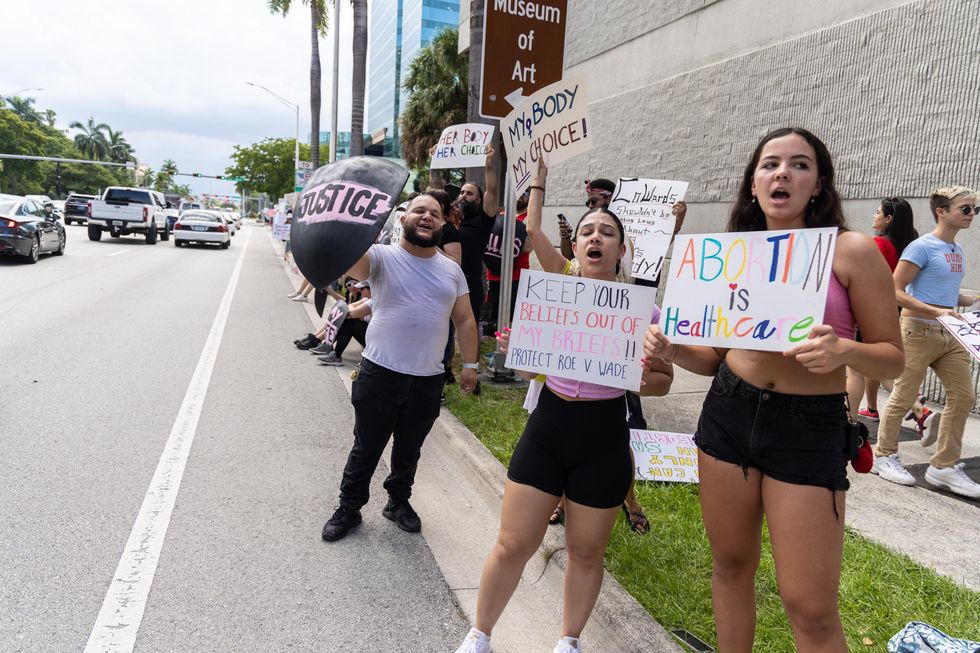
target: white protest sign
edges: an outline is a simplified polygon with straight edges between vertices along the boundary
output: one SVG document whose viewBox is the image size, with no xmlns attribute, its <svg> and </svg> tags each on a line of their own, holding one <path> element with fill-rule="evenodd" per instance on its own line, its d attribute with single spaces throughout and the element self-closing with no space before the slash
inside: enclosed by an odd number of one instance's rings
<svg viewBox="0 0 980 653">
<path fill-rule="evenodd" d="M 440 136 L 430 163 L 430 169 L 484 167 L 486 162 L 487 148 L 491 143 L 495 129 L 492 125 L 476 123 L 467 123 L 446 127 Z"/>
<path fill-rule="evenodd" d="M 546 165 L 551 166 L 592 148 L 589 106 L 587 93 L 579 75 L 573 75 L 539 90 L 529 97 L 513 111 L 500 121 L 501 134 L 505 147 L 516 196 L 520 196 L 531 182 L 539 167 L 538 161 L 543 157 Z"/>
<path fill-rule="evenodd" d="M 636 391 L 640 388 L 641 375 L 642 339 L 653 312 L 656 289 L 525 269 L 521 276 L 506 362 L 508 368 L 534 372 Z"/>
<path fill-rule="evenodd" d="M 672 212 L 672 204 L 684 200 L 688 186 L 688 182 L 620 177 L 608 209 L 619 217 L 626 232 L 633 241 L 635 249 L 631 276 L 651 280 L 657 280 L 673 235 L 676 219 Z"/>
<path fill-rule="evenodd" d="M 812 328 L 822 324 L 837 237 L 837 227 L 813 229 L 745 232 L 678 236 L 669 272 L 660 325 L 665 335 L 674 343 L 770 351 L 785 351 L 807 338 Z"/>
<path fill-rule="evenodd" d="M 962 314 L 962 319 L 950 316 L 939 317 L 939 322 L 948 330 L 967 351 L 971 355 L 980 362 L 980 311 L 973 311 Z"/>
<path fill-rule="evenodd" d="M 273 219 L 273 238 L 277 240 L 290 240 L 290 234 L 291 224 L 286 223 L 287 215 L 283 213 L 276 213 Z"/>
<path fill-rule="evenodd" d="M 695 483 L 699 482 L 697 459 L 697 449 L 692 435 L 666 432 L 630 429 L 630 444 L 633 450 L 635 465 L 635 478 L 638 480 Z"/>
</svg>

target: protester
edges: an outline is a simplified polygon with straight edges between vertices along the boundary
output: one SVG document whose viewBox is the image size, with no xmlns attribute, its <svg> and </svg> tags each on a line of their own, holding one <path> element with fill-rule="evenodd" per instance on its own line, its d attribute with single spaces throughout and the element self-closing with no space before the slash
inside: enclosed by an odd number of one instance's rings
<svg viewBox="0 0 980 653">
<path fill-rule="evenodd" d="M 884 199 L 875 210 L 872 221 L 872 228 L 875 234 L 874 240 L 891 271 L 893 272 L 903 251 L 909 243 L 919 237 L 914 227 L 913 213 L 910 205 L 904 199 L 893 197 Z M 849 368 L 847 372 L 847 383 L 848 405 L 851 417 L 860 416 L 875 422 L 880 421 L 877 406 L 878 388 L 882 385 L 891 393 L 894 383 L 890 380 L 881 381 L 864 378 L 861 374 Z M 941 412 L 934 412 L 922 405 L 921 398 L 917 398 L 905 419 L 915 419 L 921 437 L 934 440 L 934 435 L 938 427 Z M 867 397 L 867 407 L 859 410 L 861 399 L 865 393 Z M 860 332 L 855 338 L 860 341 Z"/>
<path fill-rule="evenodd" d="M 901 330 L 905 353 L 905 369 L 895 383 L 879 425 L 873 472 L 886 480 L 904 485 L 915 485 L 915 478 L 903 467 L 898 454 L 898 435 L 902 419 L 914 402 L 927 369 L 931 367 L 943 384 L 947 397 L 938 431 L 921 441 L 926 447 L 938 438 L 937 448 L 925 473 L 926 483 L 971 498 L 980 498 L 980 486 L 967 475 L 960 461 L 963 435 L 968 415 L 976 400 L 970 370 L 971 356 L 936 319 L 945 316 L 959 316 L 954 307 L 973 305 L 979 298 L 960 294 L 960 285 L 965 274 L 966 262 L 962 246 L 955 241 L 959 231 L 969 228 L 978 210 L 976 192 L 961 186 L 937 188 L 930 195 L 930 206 L 936 225 L 932 232 L 915 240 L 906 247 L 894 271 L 894 285 L 899 304 L 902 308 Z"/>
<path fill-rule="evenodd" d="M 329 344 L 325 341 L 319 346 L 310 350 L 314 354 L 318 355 L 318 359 L 323 365 L 337 366 L 344 365 L 343 354 L 352 339 L 358 340 L 362 347 L 366 347 L 366 335 L 372 306 L 370 285 L 368 281 L 354 283 L 353 288 L 360 292 L 361 298 L 350 301 L 347 315 L 338 330 L 334 342 Z"/>
<path fill-rule="evenodd" d="M 476 321 L 480 321 L 484 298 L 483 273 L 483 257 L 498 211 L 498 186 L 497 171 L 494 159 L 495 152 L 492 146 L 488 146 L 485 166 L 486 192 L 474 183 L 467 183 L 462 186 L 457 202 L 462 214 L 459 230 L 462 260 L 461 267 L 464 273 L 469 291 L 471 305 Z"/>
<path fill-rule="evenodd" d="M 294 301 L 307 302 L 309 294 L 313 292 L 314 288 L 312 284 L 307 279 L 303 278 L 299 289 L 296 291 L 286 296 L 286 298 Z"/>
<path fill-rule="evenodd" d="M 440 251 L 458 265 L 461 261 L 461 249 L 459 231 L 461 216 L 460 210 L 453 203 L 453 197 L 449 192 L 443 189 L 430 188 L 425 191 L 436 198 L 439 202 L 446 218 L 439 247 Z M 455 376 L 452 369 L 452 363 L 455 350 L 455 327 L 450 319 L 448 337 L 442 360 L 444 371 L 444 384 L 452 384 L 456 382 Z M 442 405 L 447 402 L 444 391 L 440 400 Z"/>
<path fill-rule="evenodd" d="M 843 547 L 848 435 L 852 434 L 844 408 L 845 364 L 870 378 L 891 378 L 903 365 L 895 299 L 887 266 L 870 237 L 846 229 L 831 158 L 824 144 L 806 129 L 788 128 L 771 131 L 758 144 L 744 172 L 728 224 L 729 232 L 839 227 L 823 324 L 813 328 L 805 341 L 783 353 L 672 344 L 655 324 L 646 331 L 644 355 L 672 362 L 698 374 L 715 376 L 703 407 L 696 433 L 702 514 L 713 557 L 713 605 L 720 651 L 752 651 L 756 621 L 754 577 L 760 560 L 763 518 L 769 530 L 780 595 L 800 651 L 847 651 L 837 604 Z M 854 342 L 855 322 L 863 335 L 863 342 Z"/>
<path fill-rule="evenodd" d="M 503 250 L 502 236 L 503 238 L 505 215 L 499 214 L 496 220 L 484 256 L 488 285 L 488 294 L 490 301 L 490 324 L 493 331 L 497 330 L 501 284 L 501 262 Z M 530 254 L 532 247 L 524 226 L 530 190 L 526 190 L 516 201 L 517 214 L 513 247 L 515 251 L 512 274 L 512 289 L 510 301 L 510 311 L 508 321 L 512 320 L 515 306 L 520 277 L 523 270 L 530 268 Z"/>
<path fill-rule="evenodd" d="M 579 638 L 598 596 L 603 576 L 603 558 L 608 538 L 633 476 L 623 390 L 549 376 L 540 398 L 513 453 L 506 481 L 498 537 L 484 567 L 480 582 L 475 624 L 456 653 L 489 653 L 491 632 L 519 582 L 524 566 L 543 540 L 547 518 L 562 495 L 566 494 L 568 564 L 566 568 L 562 633 L 555 653 L 581 652 Z M 605 210 L 589 210 L 578 223 L 574 247 L 583 277 L 613 281 L 626 249 L 624 230 L 617 217 Z M 526 227 L 543 271 L 566 274 L 571 266 L 541 231 L 541 211 L 546 169 L 542 166 L 532 185 Z M 672 379 L 672 367 L 658 361 L 643 369 L 643 394 L 666 395 Z M 510 338 L 504 333 L 498 339 L 505 350 Z M 527 379 L 535 374 L 519 371 Z"/>
<path fill-rule="evenodd" d="M 399 244 L 372 246 L 349 271 L 350 276 L 368 281 L 373 291 L 372 311 L 360 368 L 352 387 L 351 400 L 355 412 L 354 443 L 344 470 L 338 507 L 322 529 L 324 541 L 338 541 L 362 522 L 360 509 L 368 502 L 371 479 L 388 440 L 394 436 L 390 473 L 383 485 L 390 498 L 381 513 L 407 532 L 420 532 L 421 520 L 409 502 L 422 444 L 439 414 L 444 375 L 441 360 L 446 341 L 450 316 L 455 324 L 464 361 L 460 384 L 463 394 L 471 393 L 476 383 L 478 338 L 461 268 L 437 250 L 444 222 L 441 204 L 432 195 L 422 194 L 411 201 L 402 222 L 402 236 Z"/>
</svg>

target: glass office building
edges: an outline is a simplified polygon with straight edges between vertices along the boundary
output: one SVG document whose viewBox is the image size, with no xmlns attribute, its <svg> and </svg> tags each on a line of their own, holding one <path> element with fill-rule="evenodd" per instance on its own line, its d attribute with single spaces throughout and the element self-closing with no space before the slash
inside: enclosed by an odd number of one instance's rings
<svg viewBox="0 0 980 653">
<path fill-rule="evenodd" d="M 369 5 L 368 93 L 366 111 L 366 132 L 373 134 L 386 130 L 384 141 L 371 148 L 372 152 L 389 157 L 400 158 L 398 120 L 409 97 L 402 88 L 402 82 L 415 55 L 445 28 L 458 29 L 459 0 L 377 0 Z"/>
</svg>

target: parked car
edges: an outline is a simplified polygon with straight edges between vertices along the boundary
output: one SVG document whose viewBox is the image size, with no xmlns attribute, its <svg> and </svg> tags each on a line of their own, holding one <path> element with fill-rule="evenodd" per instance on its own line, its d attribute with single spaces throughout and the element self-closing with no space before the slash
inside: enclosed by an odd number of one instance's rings
<svg viewBox="0 0 980 653">
<path fill-rule="evenodd" d="M 69 225 L 73 223 L 83 224 L 87 223 L 87 206 L 89 201 L 97 199 L 98 196 L 71 192 L 65 201 L 64 218 L 65 225 Z"/>
<path fill-rule="evenodd" d="M 176 222 L 173 233 L 175 247 L 180 247 L 190 242 L 218 244 L 222 249 L 227 249 L 230 245 L 231 238 L 229 226 L 221 215 L 217 212 L 201 210 L 185 211 Z"/>
<path fill-rule="evenodd" d="M 0 195 L 0 254 L 19 255 L 28 263 L 37 263 L 41 253 L 64 254 L 66 237 L 63 225 L 38 201 L 25 197 L 10 195 Z"/>
<path fill-rule="evenodd" d="M 168 204 L 161 193 L 151 189 L 123 187 L 110 187 L 105 190 L 101 199 L 91 200 L 88 204 L 88 236 L 90 240 L 99 241 L 103 231 L 107 231 L 113 238 L 134 233 L 144 235 L 148 245 L 156 244 L 158 236 L 162 240 L 167 241 L 170 235 L 165 212 Z"/>
</svg>

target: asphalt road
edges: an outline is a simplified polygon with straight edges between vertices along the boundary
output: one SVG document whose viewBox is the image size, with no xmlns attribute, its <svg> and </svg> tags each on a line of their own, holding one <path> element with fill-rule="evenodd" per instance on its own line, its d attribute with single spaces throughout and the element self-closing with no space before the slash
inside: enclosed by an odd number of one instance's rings
<svg viewBox="0 0 980 653">
<path fill-rule="evenodd" d="M 385 500 L 378 473 L 362 527 L 341 543 L 322 543 L 319 531 L 335 505 L 340 476 L 351 441 L 352 413 L 347 395 L 334 370 L 298 360 L 291 341 L 310 329 L 301 306 L 283 299 L 290 289 L 265 228 L 247 222 L 228 248 L 174 248 L 172 240 L 149 247 L 137 236 L 88 242 L 84 226 L 70 226 L 65 257 L 44 256 L 36 266 L 0 258 L 0 651 L 114 650 L 130 650 L 132 645 L 105 635 L 131 631 L 139 651 L 242 651 L 315 650 L 324 651 L 453 651 L 468 628 L 423 538 L 402 532 L 379 514 Z M 169 508 L 140 509 L 159 469 L 168 470 L 151 498 L 171 497 Z M 139 517 L 157 521 L 129 540 Z M 126 597 L 103 608 L 110 585 Z M 169 448 L 176 443 L 190 446 L 185 463 Z M 119 560 L 136 555 L 137 564 L 125 569 Z M 201 369 L 211 346 L 213 369 Z"/>
</svg>

